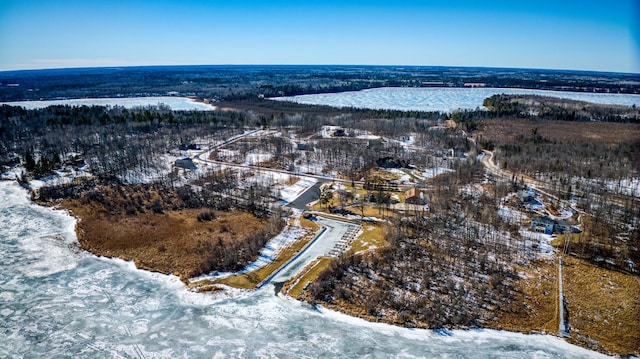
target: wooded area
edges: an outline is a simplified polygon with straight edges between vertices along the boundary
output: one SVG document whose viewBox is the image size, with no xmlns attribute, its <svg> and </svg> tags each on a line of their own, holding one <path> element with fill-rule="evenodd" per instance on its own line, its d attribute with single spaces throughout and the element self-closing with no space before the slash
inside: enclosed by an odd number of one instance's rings
<svg viewBox="0 0 640 359">
<path fill-rule="evenodd" d="M 496 96 L 486 100 L 489 110 L 457 111 L 450 113 L 329 108 L 273 101 L 256 96 L 255 90 L 270 95 L 374 86 L 379 82 L 333 82 L 319 86 L 326 78 L 322 70 L 304 87 L 288 82 L 285 89 L 270 84 L 227 91 L 215 111 L 172 111 L 163 105 L 145 108 L 52 106 L 38 111 L 0 105 L 0 162 L 3 172 L 21 164 L 18 180 L 29 188 L 29 180 L 44 179 L 44 186 L 33 189 L 33 197 L 42 203 L 61 201 L 88 219 L 79 225 L 98 242 L 81 242 L 87 249 L 140 261 L 141 266 L 170 273 L 177 269 L 169 252 L 183 248 L 154 238 L 158 228 L 190 243 L 186 251 L 201 258 L 178 270 L 183 279 L 218 270 L 236 271 L 255 259 L 267 241 L 281 230 L 289 213 L 277 190 L 305 175 L 332 183 L 318 190 L 319 210 L 352 220 L 375 221 L 386 228 L 384 246 L 340 256 L 306 290 L 312 303 L 361 308 L 367 318 L 414 327 L 480 327 L 494 325 L 503 318 L 523 318 L 550 305 L 532 300 L 526 274 L 548 269 L 553 249 L 546 239 L 539 239 L 532 218 L 545 214 L 568 223 L 568 231 L 548 233 L 557 251 L 604 268 L 637 275 L 640 264 L 640 131 L 637 109 L 589 105 L 531 97 Z M 128 247 L 121 234 L 106 231 L 115 221 L 127 226 L 146 248 Z M 397 207 L 409 189 L 427 195 L 423 204 Z M 243 231 L 227 222 L 236 214 L 252 224 Z M 69 173 L 81 173 L 62 184 L 46 185 L 51 178 L 64 178 Z M 104 243 L 115 238 L 121 252 L 111 252 Z M 166 80 L 161 70 L 149 86 L 157 86 Z M 136 252 L 154 255 L 154 260 L 135 259 Z M 210 81 L 212 88 L 224 85 L 204 76 L 193 81 Z M 184 236 L 174 228 L 189 229 L 195 236 Z M 386 83 L 408 81 L 404 74 L 397 79 L 387 78 Z M 486 159 L 490 155 L 497 169 L 489 171 Z M 378 219 L 366 218 L 377 212 Z"/>
</svg>

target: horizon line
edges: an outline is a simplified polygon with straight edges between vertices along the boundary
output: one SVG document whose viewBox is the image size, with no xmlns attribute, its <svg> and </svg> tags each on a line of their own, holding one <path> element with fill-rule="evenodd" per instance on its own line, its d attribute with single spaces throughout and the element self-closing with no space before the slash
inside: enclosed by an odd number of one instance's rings
<svg viewBox="0 0 640 359">
<path fill-rule="evenodd" d="M 339 67 L 400 67 L 423 68 L 451 68 L 474 69 L 489 69 L 520 70 L 545 71 L 566 72 L 584 72 L 610 74 L 633 75 L 640 76 L 640 73 L 632 72 L 610 71 L 586 69 L 548 68 L 524 67 L 481 66 L 465 65 L 426 65 L 404 64 L 333 64 L 329 63 L 325 64 L 285 64 L 287 63 L 271 64 L 250 63 L 238 64 L 228 63 L 226 64 L 172 64 L 138 65 L 116 65 L 94 66 L 89 65 L 85 66 L 61 67 L 28 68 L 20 69 L 0 69 L 0 73 L 21 72 L 54 71 L 75 70 L 108 69 L 113 69 L 154 68 L 187 67 L 252 67 L 257 66 L 270 67 Z"/>
</svg>

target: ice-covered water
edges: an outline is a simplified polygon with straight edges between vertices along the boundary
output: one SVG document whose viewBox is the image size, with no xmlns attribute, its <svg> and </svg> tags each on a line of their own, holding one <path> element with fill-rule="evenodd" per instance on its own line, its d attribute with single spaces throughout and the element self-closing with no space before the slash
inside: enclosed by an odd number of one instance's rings
<svg viewBox="0 0 640 359">
<path fill-rule="evenodd" d="M 276 297 L 271 286 L 256 292 L 231 291 L 224 294 L 201 294 L 189 292 L 176 278 L 137 270 L 129 263 L 117 260 L 102 259 L 78 250 L 73 232 L 74 220 L 64 212 L 37 206 L 29 202 L 25 191 L 13 182 L 0 181 L 0 357 L 147 358 L 337 358 L 442 357 L 575 358 L 600 357 L 597 353 L 570 345 L 555 337 L 540 335 L 525 335 L 487 330 L 437 333 L 431 331 L 407 329 L 367 322 L 330 311 L 316 311 L 301 303 Z"/>
<path fill-rule="evenodd" d="M 214 110 L 215 107 L 204 103 L 198 102 L 192 99 L 184 97 L 159 96 L 157 97 L 112 98 L 97 98 L 79 99 L 57 100 L 30 101 L 8 102 L 0 102 L 0 105 L 6 104 L 13 106 L 21 106 L 27 109 L 35 109 L 44 108 L 52 105 L 87 106 L 120 106 L 129 109 L 138 107 L 157 106 L 161 104 L 168 106 L 173 110 L 177 111 L 184 110 L 207 111 Z"/>
<path fill-rule="evenodd" d="M 497 94 L 507 94 L 522 95 L 529 94 L 562 98 L 604 104 L 611 104 L 629 106 L 635 105 L 640 107 L 640 95 L 622 94 L 612 94 L 572 92 L 525 89 L 493 88 L 376 88 L 366 90 L 335 93 L 315 94 L 273 98 L 273 100 L 280 100 L 291 101 L 304 104 L 325 105 L 336 107 L 346 107 L 399 110 L 406 111 L 436 111 L 449 112 L 459 109 L 475 109 L 482 106 L 484 99 Z"/>
</svg>

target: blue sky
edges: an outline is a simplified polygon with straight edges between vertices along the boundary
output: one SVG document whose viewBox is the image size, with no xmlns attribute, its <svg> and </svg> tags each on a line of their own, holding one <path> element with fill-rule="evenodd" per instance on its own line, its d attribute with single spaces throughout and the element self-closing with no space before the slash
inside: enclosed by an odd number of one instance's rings
<svg viewBox="0 0 640 359">
<path fill-rule="evenodd" d="M 640 8 L 638 0 L 582 1 L 352 1 L 176 1 L 128 1 L 0 0 L 0 70 L 68 67 L 197 64 L 362 64 L 472 66 L 590 70 L 640 73 Z"/>
</svg>

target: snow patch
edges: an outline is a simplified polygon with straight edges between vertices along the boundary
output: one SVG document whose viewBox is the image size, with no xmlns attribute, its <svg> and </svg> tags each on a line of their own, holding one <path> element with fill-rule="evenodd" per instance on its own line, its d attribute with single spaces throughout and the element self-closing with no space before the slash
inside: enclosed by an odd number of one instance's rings
<svg viewBox="0 0 640 359">
<path fill-rule="evenodd" d="M 422 175 L 425 180 L 430 179 L 442 174 L 449 172 L 454 172 L 453 170 L 448 168 L 442 167 L 435 167 L 433 168 L 429 168 L 425 170 L 422 174 Z"/>
<path fill-rule="evenodd" d="M 286 202 L 289 203 L 296 199 L 298 197 L 304 192 L 317 183 L 317 181 L 315 178 L 307 177 L 303 177 L 294 184 L 290 186 L 286 186 L 280 189 L 280 198 Z"/>
<path fill-rule="evenodd" d="M 20 106 L 26 109 L 39 109 L 54 105 L 64 105 L 77 107 L 82 106 L 109 106 L 111 107 L 118 106 L 130 109 L 142 107 L 157 106 L 161 104 L 165 105 L 176 111 L 187 111 L 191 110 L 200 111 L 211 111 L 217 108 L 211 105 L 200 102 L 190 98 L 182 97 L 159 96 L 157 97 L 112 98 L 94 98 L 80 99 L 58 100 L 36 101 L 0 102 L 0 105 Z"/>
<path fill-rule="evenodd" d="M 254 271 L 263 267 L 274 261 L 282 250 L 294 243 L 307 233 L 307 230 L 298 226 L 286 227 L 280 234 L 270 240 L 261 251 L 258 259 L 250 263 L 244 268 L 238 272 L 233 273 L 225 272 L 216 272 L 190 279 L 191 282 L 196 282 L 205 279 L 211 279 L 222 278 L 237 274 L 240 274 Z"/>
</svg>

